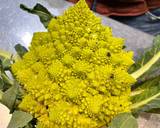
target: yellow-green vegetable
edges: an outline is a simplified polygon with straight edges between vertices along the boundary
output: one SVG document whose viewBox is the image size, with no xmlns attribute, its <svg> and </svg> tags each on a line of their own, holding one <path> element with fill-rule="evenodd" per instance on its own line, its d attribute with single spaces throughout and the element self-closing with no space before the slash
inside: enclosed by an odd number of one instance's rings
<svg viewBox="0 0 160 128">
<path fill-rule="evenodd" d="M 104 125 L 108 125 L 112 118 L 121 113 L 131 111 L 131 104 L 130 100 L 131 86 L 136 80 L 127 72 L 129 68 L 134 62 L 132 59 L 133 55 L 131 51 L 123 51 L 124 40 L 113 36 L 112 33 L 111 28 L 101 25 L 101 19 L 96 17 L 88 7 L 84 0 L 80 0 L 76 5 L 65 11 L 63 15 L 51 20 L 47 32 L 38 32 L 34 34 L 29 51 L 29 52 L 24 55 L 23 58 L 12 65 L 12 71 L 25 90 L 25 94 L 23 99 L 19 106 L 20 109 L 30 113 L 38 120 L 37 128 L 99 128 Z"/>
</svg>

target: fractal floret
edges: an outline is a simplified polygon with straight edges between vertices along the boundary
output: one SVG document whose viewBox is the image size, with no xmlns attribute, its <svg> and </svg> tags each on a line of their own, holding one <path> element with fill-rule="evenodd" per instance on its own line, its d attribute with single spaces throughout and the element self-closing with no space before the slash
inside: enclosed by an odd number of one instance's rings
<svg viewBox="0 0 160 128">
<path fill-rule="evenodd" d="M 100 18 L 96 17 L 94 13 L 89 8 L 85 2 L 85 0 L 80 0 L 75 6 L 71 7 L 62 15 L 52 19 L 48 26 L 48 32 L 38 32 L 34 34 L 29 50 L 23 57 L 23 58 L 12 65 L 12 70 L 17 79 L 21 84 L 22 88 L 26 91 L 22 101 L 18 107 L 22 110 L 31 113 L 37 120 L 37 128 L 99 128 L 105 125 L 107 126 L 110 122 L 117 114 L 130 111 L 131 102 L 129 97 L 131 91 L 130 87 L 136 80 L 127 72 L 129 68 L 134 62 L 132 59 L 133 55 L 132 51 L 124 51 L 124 40 L 113 36 L 110 27 L 102 26 Z"/>
</svg>

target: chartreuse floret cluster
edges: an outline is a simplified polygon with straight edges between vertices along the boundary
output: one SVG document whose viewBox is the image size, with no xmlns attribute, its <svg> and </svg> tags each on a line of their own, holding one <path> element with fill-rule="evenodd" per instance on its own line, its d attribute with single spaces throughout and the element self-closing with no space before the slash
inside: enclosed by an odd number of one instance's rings
<svg viewBox="0 0 160 128">
<path fill-rule="evenodd" d="M 48 31 L 35 33 L 32 40 L 29 52 L 24 55 L 23 58 L 12 65 L 12 70 L 18 80 L 22 85 L 25 91 L 26 92 L 22 101 L 19 106 L 20 109 L 30 113 L 38 120 L 37 127 L 40 128 L 99 128 L 104 125 L 108 125 L 112 118 L 119 113 L 125 112 L 129 112 L 131 103 L 130 100 L 130 86 L 136 81 L 127 72 L 128 68 L 134 63 L 132 59 L 133 53 L 123 50 L 124 40 L 113 36 L 110 28 L 102 25 L 100 18 L 97 18 L 90 10 L 84 0 L 80 0 L 76 5 L 68 9 L 62 16 L 58 16 L 56 19 L 52 19 L 48 27 Z"/>
</svg>

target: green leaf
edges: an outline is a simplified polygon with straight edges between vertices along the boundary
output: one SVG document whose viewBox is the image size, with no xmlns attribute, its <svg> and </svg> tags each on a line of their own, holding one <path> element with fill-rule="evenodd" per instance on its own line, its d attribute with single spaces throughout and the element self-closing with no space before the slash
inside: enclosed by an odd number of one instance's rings
<svg viewBox="0 0 160 128">
<path fill-rule="evenodd" d="M 130 70 L 130 72 L 134 72 L 135 71 L 141 67 L 149 61 L 156 53 L 160 51 L 160 35 L 159 35 L 155 37 L 153 41 L 153 45 L 149 48 L 147 48 L 142 51 L 143 50 L 139 51 L 139 53 L 137 59 L 135 63 Z M 159 63 L 158 65 L 160 65 Z"/>
<path fill-rule="evenodd" d="M 155 37 L 153 43 L 152 47 L 150 48 L 148 48 L 140 52 L 139 53 L 135 63 L 130 69 L 129 72 L 132 73 L 134 72 L 145 65 L 150 59 L 160 51 L 160 35 L 159 35 Z M 146 73 L 139 78 L 139 83 L 141 83 L 154 78 L 155 77 L 156 77 L 160 75 L 160 60 L 158 61 L 153 65 L 152 66 Z"/>
<path fill-rule="evenodd" d="M 14 111 L 10 122 L 7 128 L 19 128 L 24 127 L 33 119 L 32 115 L 31 115 L 28 113 L 21 111 Z"/>
<path fill-rule="evenodd" d="M 4 71 L 5 70 L 9 70 L 11 66 L 11 60 L 9 59 L 3 59 L 2 63 Z"/>
<path fill-rule="evenodd" d="M 28 124 L 23 128 L 35 128 L 31 125 L 33 124 Z"/>
<path fill-rule="evenodd" d="M 159 77 L 157 77 L 152 80 L 147 81 L 144 83 L 138 88 L 135 90 L 142 90 L 140 89 L 144 90 L 143 92 L 139 94 L 132 97 L 131 99 L 132 103 L 133 103 L 132 108 L 136 113 L 139 112 L 145 112 L 143 111 L 147 112 L 153 109 L 155 109 L 160 108 L 160 81 L 159 83 L 160 79 L 160 75 Z"/>
<path fill-rule="evenodd" d="M 23 128 L 36 128 L 37 123 L 37 119 L 35 118 L 34 118 Z"/>
<path fill-rule="evenodd" d="M 2 104 L 3 104 L 9 108 L 11 113 L 12 111 L 13 113 L 15 103 L 16 101 L 17 94 L 18 90 L 18 86 L 16 84 L 11 87 L 6 91 L 4 93 L 2 97 Z"/>
<path fill-rule="evenodd" d="M 22 4 L 20 6 L 21 9 L 28 12 L 32 14 L 38 15 L 40 19 L 40 20 L 44 26 L 46 28 L 47 28 L 50 21 L 54 16 L 43 6 L 40 4 L 36 4 L 33 8 L 29 8 L 26 6 Z"/>
<path fill-rule="evenodd" d="M 0 90 L 3 90 L 4 84 L 4 82 L 2 78 L 0 78 Z"/>
<path fill-rule="evenodd" d="M 0 67 L 1 71 L 4 70 L 2 71 L 6 70 L 9 70 L 11 65 L 11 59 L 6 58 L 2 57 L 0 57 Z"/>
<path fill-rule="evenodd" d="M 6 73 L 5 71 L 6 69 L 4 69 L 8 67 L 4 67 L 8 65 L 8 64 L 5 65 L 2 60 L 1 58 L 0 60 L 0 77 L 3 81 L 5 86 L 8 87 L 6 86 L 10 85 L 8 86 L 13 85 L 13 81 L 11 80 L 10 79 Z M 9 69 L 7 69 L 7 70 L 8 70 Z"/>
<path fill-rule="evenodd" d="M 25 90 L 20 86 L 19 86 L 17 94 L 17 98 L 18 100 L 22 100 L 24 93 L 25 95 Z"/>
<path fill-rule="evenodd" d="M 4 70 L 3 69 L 2 59 L 0 59 L 0 76 Z"/>
<path fill-rule="evenodd" d="M 3 93 L 0 89 L 0 102 L 1 102 L 3 94 Z"/>
<path fill-rule="evenodd" d="M 20 44 L 16 44 L 18 45 L 15 45 L 15 49 L 19 56 L 22 57 L 23 57 L 24 54 L 28 52 L 28 51 L 25 47 Z"/>
<path fill-rule="evenodd" d="M 122 113 L 118 115 L 114 118 L 113 119 L 111 122 L 109 126 L 109 128 L 138 128 L 138 124 L 136 119 L 133 117 L 131 113 Z"/>
</svg>

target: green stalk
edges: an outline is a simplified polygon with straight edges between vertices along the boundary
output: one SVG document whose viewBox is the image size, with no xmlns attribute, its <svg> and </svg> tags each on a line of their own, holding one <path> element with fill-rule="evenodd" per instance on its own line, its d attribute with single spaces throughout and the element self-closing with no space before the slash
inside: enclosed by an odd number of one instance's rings
<svg viewBox="0 0 160 128">
<path fill-rule="evenodd" d="M 143 66 L 139 69 L 130 75 L 134 78 L 137 79 L 138 78 L 151 68 L 151 66 L 157 62 L 159 60 L 160 56 L 160 52 L 159 52 L 153 56 L 151 60 L 148 61 L 150 62 L 148 62 Z"/>
<path fill-rule="evenodd" d="M 1 76 L 5 81 L 6 82 L 11 85 L 15 84 L 14 83 L 13 81 L 9 79 L 9 78 L 6 74 L 2 73 Z"/>
<path fill-rule="evenodd" d="M 140 107 L 148 103 L 159 96 L 160 96 L 160 92 L 158 93 L 155 95 L 154 95 L 151 97 L 147 99 L 140 102 L 136 103 L 131 106 L 131 109 L 135 109 Z"/>
<path fill-rule="evenodd" d="M 11 59 L 12 55 L 11 53 L 1 50 L 0 51 L 0 56 L 1 56 L 7 59 Z"/>
<path fill-rule="evenodd" d="M 2 99 L 3 93 L 0 89 L 0 102 Z"/>
<path fill-rule="evenodd" d="M 130 96 L 132 97 L 133 96 L 141 94 L 141 93 L 145 91 L 143 90 L 138 90 L 136 91 L 132 91 Z"/>
</svg>

